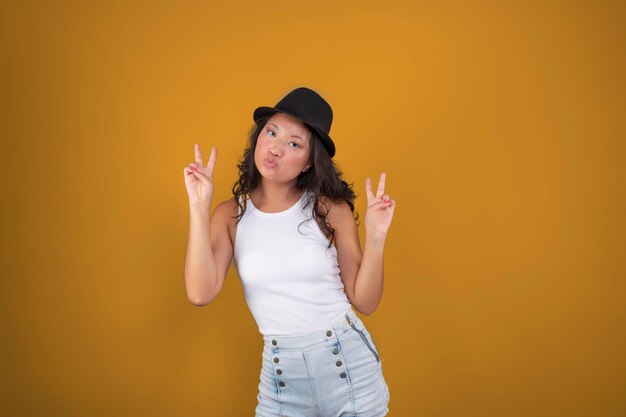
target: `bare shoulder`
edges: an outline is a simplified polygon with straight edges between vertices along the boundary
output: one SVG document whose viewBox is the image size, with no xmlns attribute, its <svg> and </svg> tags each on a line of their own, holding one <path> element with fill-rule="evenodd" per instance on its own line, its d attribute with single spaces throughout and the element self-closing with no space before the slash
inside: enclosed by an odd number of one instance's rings
<svg viewBox="0 0 626 417">
<path fill-rule="evenodd" d="M 318 208 L 319 210 L 327 215 L 326 220 L 329 225 L 334 228 L 340 228 L 347 223 L 351 224 L 355 223 L 355 219 L 352 210 L 346 201 L 334 201 L 325 196 L 320 196 Z"/>
<path fill-rule="evenodd" d="M 222 215 L 231 214 L 237 215 L 237 205 L 233 198 L 228 199 L 221 202 L 215 207 L 215 211 L 220 211 Z"/>
<path fill-rule="evenodd" d="M 236 225 L 236 217 L 238 213 L 238 206 L 234 200 L 235 199 L 230 198 L 219 203 L 215 208 L 213 213 L 213 217 L 220 223 L 227 225 L 230 237 L 233 243 L 235 239 Z"/>
</svg>

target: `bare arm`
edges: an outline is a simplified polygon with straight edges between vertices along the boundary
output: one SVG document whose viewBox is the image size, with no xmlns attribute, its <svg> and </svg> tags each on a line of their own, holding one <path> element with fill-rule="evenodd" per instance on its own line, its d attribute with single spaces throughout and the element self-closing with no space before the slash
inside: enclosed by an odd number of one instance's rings
<svg viewBox="0 0 626 417">
<path fill-rule="evenodd" d="M 212 216 L 210 216 L 208 206 L 190 205 L 190 223 L 188 243 L 185 264 L 185 285 L 187 297 L 191 303 L 197 306 L 203 306 L 209 304 L 218 294 L 221 290 L 233 255 L 233 247 L 228 230 L 227 216 L 228 216 L 230 203 L 226 201 L 217 206 Z"/>
<path fill-rule="evenodd" d="M 366 178 L 366 188 L 368 199 L 368 209 L 365 216 L 366 235 L 364 247 L 364 251 L 361 250 L 357 227 L 352 212 L 346 203 L 332 205 L 327 219 L 335 229 L 336 235 L 336 246 L 341 278 L 344 284 L 345 291 L 352 305 L 362 314 L 369 315 L 375 311 L 381 300 L 383 291 L 384 271 L 384 246 L 388 231 L 395 208 L 395 200 L 390 200 L 388 194 L 384 194 L 385 174 L 381 175 L 376 197 L 371 190 L 371 178 Z"/>
<path fill-rule="evenodd" d="M 236 207 L 234 202 L 225 201 L 216 207 L 211 217 L 210 208 L 214 189 L 212 176 L 217 156 L 217 149 L 213 147 L 206 167 L 204 166 L 202 155 L 199 144 L 194 144 L 195 161 L 183 170 L 187 192 L 189 197 L 190 217 L 189 235 L 184 270 L 184 278 L 187 297 L 192 304 L 202 306 L 211 302 L 221 290 L 233 253 L 233 247 L 228 229 L 229 220 L 229 208 Z"/>
<path fill-rule="evenodd" d="M 359 304 L 360 309 L 359 311 L 366 315 L 372 314 L 380 303 L 382 297 L 384 276 L 383 256 L 385 236 L 374 236 L 366 234 L 363 256 L 358 273 L 355 279 L 354 297 Z"/>
<path fill-rule="evenodd" d="M 383 261 L 384 244 L 386 236 L 367 232 L 365 242 L 365 250 L 361 250 L 357 228 L 353 214 L 346 203 L 333 204 L 327 219 L 335 230 L 335 241 L 341 278 L 344 285 L 344 289 L 350 302 L 361 314 L 370 315 L 375 311 L 381 300 L 383 291 L 383 278 L 384 274 Z"/>
<path fill-rule="evenodd" d="M 202 305 L 206 304 L 217 285 L 216 278 L 216 271 L 215 262 L 212 250 L 210 246 L 210 217 L 209 208 L 201 205 L 190 205 L 190 218 L 189 233 L 184 272 L 186 293 L 190 302 L 195 305 Z"/>
</svg>

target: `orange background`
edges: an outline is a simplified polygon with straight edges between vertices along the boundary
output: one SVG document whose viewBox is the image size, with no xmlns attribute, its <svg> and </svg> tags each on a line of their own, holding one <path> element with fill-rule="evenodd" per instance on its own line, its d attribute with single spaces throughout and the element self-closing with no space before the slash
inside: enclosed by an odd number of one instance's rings
<svg viewBox="0 0 626 417">
<path fill-rule="evenodd" d="M 365 178 L 387 173 L 387 192 L 398 202 L 385 250 L 385 287 L 382 303 L 372 316 L 361 316 L 377 342 L 390 390 L 390 416 L 500 417 L 505 416 L 622 416 L 626 414 L 625 153 L 625 2 L 507 2 L 295 1 L 229 2 L 1 2 L 0 104 L 2 223 L 0 415 L 7 416 L 253 416 L 261 361 L 262 339 L 245 303 L 239 279 L 232 267 L 223 291 L 212 304 L 199 309 L 186 300 L 183 277 L 189 214 L 182 169 L 193 160 L 193 143 L 199 143 L 206 160 L 213 145 L 218 148 L 214 205 L 229 197 L 256 106 L 273 105 L 292 88 L 305 85 L 317 90 L 334 108 L 331 134 L 337 145 L 336 160 L 358 195 L 357 210 L 364 217 Z"/>
</svg>

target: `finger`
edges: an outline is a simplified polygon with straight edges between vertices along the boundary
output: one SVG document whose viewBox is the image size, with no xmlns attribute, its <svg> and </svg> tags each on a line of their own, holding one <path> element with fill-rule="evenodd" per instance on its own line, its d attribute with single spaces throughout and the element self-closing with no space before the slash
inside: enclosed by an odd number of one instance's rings
<svg viewBox="0 0 626 417">
<path fill-rule="evenodd" d="M 213 170 L 215 165 L 217 153 L 217 149 L 213 146 L 207 165 L 208 172 L 207 172 L 209 177 L 212 177 Z"/>
<path fill-rule="evenodd" d="M 197 178 L 201 180 L 202 183 L 206 184 L 210 181 L 209 179 L 205 174 L 198 170 L 194 170 L 193 173 Z"/>
<path fill-rule="evenodd" d="M 377 190 L 376 197 L 378 199 L 379 199 L 383 196 L 385 185 L 385 179 L 386 175 L 383 171 L 380 176 Z"/>
<path fill-rule="evenodd" d="M 203 167 L 202 155 L 201 153 L 199 144 L 195 144 L 195 160 L 198 165 L 199 163 L 199 167 Z"/>
<path fill-rule="evenodd" d="M 381 204 L 380 209 L 383 211 L 389 210 L 393 211 L 395 207 L 395 203 L 394 200 L 389 201 L 391 202 L 384 202 L 379 204 Z"/>
<path fill-rule="evenodd" d="M 381 210 L 385 210 L 383 209 L 389 208 L 390 204 L 379 201 L 375 203 L 368 207 L 368 209 Z"/>
<path fill-rule="evenodd" d="M 184 169 L 186 177 L 191 176 L 196 172 L 200 172 L 196 170 L 196 168 L 189 166 Z"/>
<path fill-rule="evenodd" d="M 373 191 L 372 193 L 371 179 L 370 177 L 366 177 L 366 194 L 368 201 L 374 198 Z"/>
<path fill-rule="evenodd" d="M 192 163 L 191 163 L 186 167 L 185 168 L 185 172 L 191 174 L 194 172 L 200 172 L 198 168 L 195 166 L 198 165 L 194 162 Z"/>
<path fill-rule="evenodd" d="M 204 183 L 203 178 L 202 180 L 201 173 L 199 171 L 195 170 L 193 171 L 192 171 L 191 175 L 193 175 L 196 179 L 202 183 Z"/>
<path fill-rule="evenodd" d="M 383 200 L 383 202 L 389 202 L 389 194 L 384 194 L 382 198 Z"/>
</svg>

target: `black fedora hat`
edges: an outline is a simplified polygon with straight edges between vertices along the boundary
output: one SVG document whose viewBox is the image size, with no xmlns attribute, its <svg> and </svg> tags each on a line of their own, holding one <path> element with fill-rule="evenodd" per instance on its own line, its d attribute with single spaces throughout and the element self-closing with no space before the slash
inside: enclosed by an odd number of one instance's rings
<svg viewBox="0 0 626 417">
<path fill-rule="evenodd" d="M 306 124 L 320 135 L 323 145 L 332 159 L 335 153 L 335 145 L 328 133 L 331 127 L 333 115 L 332 109 L 328 103 L 316 92 L 306 87 L 299 87 L 290 92 L 273 107 L 263 106 L 254 109 L 253 118 L 256 123 L 262 118 L 280 112 L 285 113 L 298 119 Z"/>
</svg>

